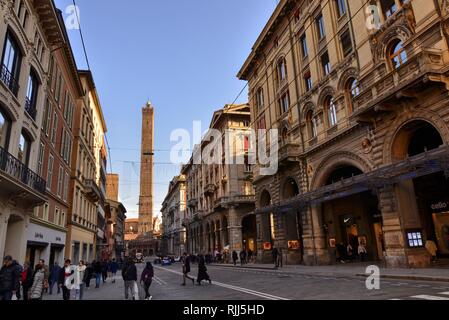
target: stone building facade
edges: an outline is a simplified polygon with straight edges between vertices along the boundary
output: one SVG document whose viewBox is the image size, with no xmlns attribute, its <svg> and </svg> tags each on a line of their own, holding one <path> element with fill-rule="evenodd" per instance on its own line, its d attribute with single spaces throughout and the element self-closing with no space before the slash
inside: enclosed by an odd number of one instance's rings
<svg viewBox="0 0 449 320">
<path fill-rule="evenodd" d="M 161 251 L 163 255 L 169 255 L 182 256 L 186 249 L 186 229 L 182 223 L 186 216 L 186 180 L 185 176 L 181 175 L 174 178 L 170 183 L 168 192 L 163 202 L 161 210 L 162 222 L 162 230 Z"/>
<path fill-rule="evenodd" d="M 64 43 L 64 35 L 60 27 L 60 20 L 56 9 L 51 1 L 0 1 L 0 42 L 2 57 L 0 80 L 0 256 L 10 255 L 19 262 L 26 261 L 28 240 L 44 243 L 57 242 L 56 238 L 46 237 L 41 233 L 49 227 L 61 232 L 61 238 L 65 234 L 63 226 L 45 222 L 37 226 L 41 220 L 38 215 L 32 215 L 35 208 L 47 202 L 45 177 L 41 177 L 42 169 L 41 131 L 49 87 L 50 75 L 50 52 Z"/>
<path fill-rule="evenodd" d="M 275 175 L 261 176 L 259 164 L 254 167 L 256 198 L 258 261 L 270 261 L 270 247 L 282 248 L 285 263 L 334 264 L 340 257 L 339 248 L 350 244 L 356 248 L 362 243 L 367 246 L 370 260 L 385 260 L 388 266 L 424 267 L 430 265 L 430 258 L 424 247 L 426 240 L 434 240 L 441 256 L 449 255 L 448 170 L 449 117 L 447 113 L 448 95 L 448 1 L 405 0 L 351 1 L 298 1 L 281 0 L 257 41 L 237 77 L 248 82 L 253 129 L 276 129 L 279 133 L 279 170 Z"/>
<path fill-rule="evenodd" d="M 187 211 L 183 224 L 187 229 L 187 250 L 193 254 L 203 254 L 212 253 L 216 250 L 222 252 L 226 249 L 239 252 L 245 249 L 256 250 L 256 224 L 254 210 L 254 191 L 252 179 L 252 168 L 248 161 L 250 118 L 250 110 L 247 104 L 240 105 L 228 105 L 214 113 L 210 126 L 214 133 L 210 129 L 203 139 L 200 145 L 196 147 L 190 162 L 182 168 L 181 174 L 185 176 L 187 189 Z M 237 162 L 237 158 L 241 158 L 243 161 Z M 209 163 L 208 156 L 213 161 Z M 224 161 L 228 158 L 234 161 Z"/>
</svg>

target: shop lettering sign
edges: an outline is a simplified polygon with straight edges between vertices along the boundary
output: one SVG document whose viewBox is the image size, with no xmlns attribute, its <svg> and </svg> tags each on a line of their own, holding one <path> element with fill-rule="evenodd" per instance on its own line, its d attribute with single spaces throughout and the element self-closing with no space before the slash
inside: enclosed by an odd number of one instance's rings
<svg viewBox="0 0 449 320">
<path fill-rule="evenodd" d="M 44 235 L 40 233 L 35 232 L 37 233 L 35 233 L 35 238 L 39 239 L 43 239 L 44 237 Z"/>
<path fill-rule="evenodd" d="M 56 237 L 56 241 L 58 242 L 62 242 L 62 239 L 60 237 Z"/>
<path fill-rule="evenodd" d="M 439 202 L 431 205 L 432 212 L 433 211 L 438 211 L 436 212 L 444 211 L 449 208 L 449 205 L 447 201 L 441 201 Z"/>
</svg>

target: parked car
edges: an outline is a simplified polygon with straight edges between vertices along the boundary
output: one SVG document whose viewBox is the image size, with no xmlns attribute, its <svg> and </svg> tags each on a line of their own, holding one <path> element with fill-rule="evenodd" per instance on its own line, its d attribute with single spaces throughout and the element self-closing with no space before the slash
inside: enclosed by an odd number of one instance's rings
<svg viewBox="0 0 449 320">
<path fill-rule="evenodd" d="M 164 257 L 162 260 L 162 266 L 168 266 L 172 265 L 172 261 L 171 258 L 167 257 Z"/>
<path fill-rule="evenodd" d="M 175 260 L 175 263 L 181 262 L 181 257 L 175 257 L 174 262 Z"/>
<path fill-rule="evenodd" d="M 154 264 L 162 264 L 162 258 L 158 257 L 154 260 Z"/>
</svg>

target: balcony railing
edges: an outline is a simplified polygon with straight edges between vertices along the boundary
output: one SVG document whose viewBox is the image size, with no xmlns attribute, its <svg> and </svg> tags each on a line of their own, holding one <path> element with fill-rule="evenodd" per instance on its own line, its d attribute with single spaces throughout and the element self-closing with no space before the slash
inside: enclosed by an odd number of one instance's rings
<svg viewBox="0 0 449 320">
<path fill-rule="evenodd" d="M 25 104 L 25 109 L 26 111 L 34 121 L 36 118 L 37 111 L 32 102 L 28 97 L 26 97 Z"/>
<path fill-rule="evenodd" d="M 19 86 L 18 82 L 15 78 L 14 76 L 5 65 L 2 65 L 0 76 L 1 81 L 8 87 L 15 96 L 17 96 L 19 90 Z"/>
<path fill-rule="evenodd" d="M 96 181 L 90 180 L 86 180 L 84 184 L 85 186 L 87 195 L 91 197 L 94 201 L 98 201 L 101 197 L 101 193 L 99 188 L 95 182 Z"/>
<path fill-rule="evenodd" d="M 0 171 L 4 173 L 18 181 L 26 185 L 36 191 L 44 195 L 46 191 L 46 181 L 40 177 L 19 160 L 10 154 L 4 149 L 0 146 Z"/>
</svg>

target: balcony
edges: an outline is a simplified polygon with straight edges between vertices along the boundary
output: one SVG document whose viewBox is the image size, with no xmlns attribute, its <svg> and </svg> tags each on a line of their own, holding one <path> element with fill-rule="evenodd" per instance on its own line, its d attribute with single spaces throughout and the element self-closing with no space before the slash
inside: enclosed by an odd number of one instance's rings
<svg viewBox="0 0 449 320">
<path fill-rule="evenodd" d="M 204 191 L 204 195 L 209 196 L 214 195 L 217 189 L 217 187 L 213 184 L 207 184 Z"/>
<path fill-rule="evenodd" d="M 17 79 L 15 79 L 13 75 L 4 64 L 2 67 L 0 75 L 0 79 L 11 92 L 16 96 L 17 96 L 19 89 L 19 85 Z"/>
<path fill-rule="evenodd" d="M 352 118 L 357 121 L 362 122 L 369 121 L 377 112 L 389 112 L 394 110 L 402 99 L 414 99 L 419 92 L 424 90 L 432 83 L 446 84 L 447 80 L 445 74 L 448 68 L 441 51 L 425 49 L 419 52 L 415 53 L 408 57 L 408 61 L 398 68 L 388 73 L 384 72 L 380 79 L 372 82 L 370 86 L 366 87 L 354 100 L 354 111 Z"/>
<path fill-rule="evenodd" d="M 192 222 L 190 218 L 184 218 L 182 221 L 182 226 L 187 228 L 187 226 L 188 228 L 191 222 Z"/>
<path fill-rule="evenodd" d="M 220 198 L 215 201 L 214 206 L 215 209 L 221 208 L 226 209 L 231 205 L 242 204 L 254 204 L 255 202 L 255 195 L 238 195 L 240 196 L 222 197 Z"/>
<path fill-rule="evenodd" d="M 16 197 L 25 202 L 25 204 L 34 206 L 43 203 L 46 199 L 45 195 L 46 189 L 46 181 L 40 177 L 21 162 L 10 154 L 4 149 L 0 147 L 0 189 L 2 193 L 10 193 L 12 198 Z"/>
<path fill-rule="evenodd" d="M 279 162 L 280 166 L 291 165 L 289 164 L 297 163 L 299 162 L 300 148 L 301 147 L 297 144 L 289 143 L 284 143 L 279 149 Z"/>
<path fill-rule="evenodd" d="M 35 107 L 32 102 L 33 101 L 30 101 L 28 97 L 27 97 L 25 101 L 25 110 L 34 121 L 36 119 L 37 111 Z"/>
<path fill-rule="evenodd" d="M 188 207 L 193 208 L 197 206 L 198 204 L 198 200 L 195 198 L 191 199 L 190 198 L 187 202 Z"/>
<path fill-rule="evenodd" d="M 90 180 L 86 180 L 84 184 L 85 188 L 86 195 L 92 200 L 95 202 L 99 201 L 101 198 L 101 193 L 99 188 L 95 182 L 94 180 L 88 179 Z"/>
</svg>

